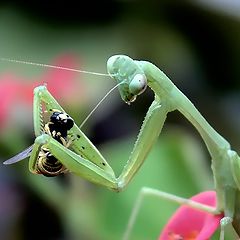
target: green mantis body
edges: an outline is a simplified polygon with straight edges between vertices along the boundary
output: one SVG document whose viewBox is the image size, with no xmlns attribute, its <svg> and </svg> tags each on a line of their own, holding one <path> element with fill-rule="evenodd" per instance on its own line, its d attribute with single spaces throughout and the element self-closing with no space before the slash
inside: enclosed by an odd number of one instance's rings
<svg viewBox="0 0 240 240">
<path fill-rule="evenodd" d="M 122 99 L 127 102 L 134 100 L 136 96 L 131 93 L 127 87 L 131 85 L 132 81 L 137 74 L 141 74 L 146 78 L 147 84 L 155 93 L 155 98 L 147 114 L 145 119 L 133 152 L 137 148 L 145 148 L 140 150 L 143 155 L 147 153 L 159 134 L 166 117 L 167 113 L 176 110 L 180 111 L 193 125 L 198 131 L 205 143 L 212 158 L 212 169 L 214 178 L 215 188 L 217 196 L 217 206 L 215 210 L 210 212 L 217 214 L 223 211 L 225 218 L 222 223 L 232 221 L 236 232 L 240 235 L 239 202 L 239 179 L 239 157 L 236 152 L 230 149 L 230 144 L 210 126 L 208 122 L 203 117 L 189 100 L 171 81 L 161 70 L 151 63 L 144 61 L 135 61 L 126 56 L 118 55 L 111 57 L 108 61 L 108 67 L 109 73 L 119 82 L 124 81 L 127 83 L 119 86 Z M 145 139 L 149 144 L 141 144 L 141 139 Z M 144 134 L 151 132 L 150 136 Z M 138 166 L 142 164 L 140 159 Z"/>
<path fill-rule="evenodd" d="M 149 86 L 155 93 L 154 100 L 147 113 L 131 154 L 124 168 L 120 175 L 116 177 L 111 167 L 96 148 L 84 134 L 75 123 L 73 127 L 68 131 L 68 138 L 71 139 L 71 144 L 67 147 L 57 141 L 49 134 L 44 131 L 41 123 L 42 119 L 42 104 L 44 104 L 47 112 L 51 112 L 51 108 L 64 112 L 62 108 L 47 90 L 45 86 L 39 86 L 34 91 L 34 129 L 36 137 L 31 154 L 29 162 L 29 168 L 31 172 L 36 173 L 36 164 L 42 147 L 47 148 L 55 158 L 59 160 L 69 171 L 84 178 L 89 181 L 106 187 L 114 191 L 121 191 L 126 187 L 143 163 L 161 131 L 164 123 L 169 112 L 176 110 L 180 111 L 193 125 L 198 131 L 205 143 L 212 158 L 212 167 L 217 197 L 217 205 L 216 209 L 210 208 L 202 204 L 196 205 L 190 201 L 186 203 L 193 207 L 208 211 L 216 214 L 224 212 L 225 218 L 230 220 L 238 234 L 240 234 L 240 206 L 238 202 L 240 195 L 240 190 L 239 158 L 236 152 L 232 151 L 228 142 L 213 129 L 188 99 L 171 81 L 163 72 L 154 65 L 145 61 L 136 61 L 124 55 L 118 55 L 110 57 L 107 63 L 108 72 L 120 85 L 118 86 L 122 100 L 129 104 Z"/>
</svg>

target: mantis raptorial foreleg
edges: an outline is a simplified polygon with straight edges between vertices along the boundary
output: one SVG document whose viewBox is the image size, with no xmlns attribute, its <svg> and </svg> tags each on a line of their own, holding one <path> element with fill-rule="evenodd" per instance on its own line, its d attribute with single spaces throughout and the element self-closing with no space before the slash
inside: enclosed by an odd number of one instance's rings
<svg viewBox="0 0 240 240">
<path fill-rule="evenodd" d="M 51 94 L 47 91 L 46 86 L 39 86 L 34 91 L 34 126 L 36 138 L 32 151 L 28 151 L 28 153 L 25 157 L 29 156 L 31 152 L 29 164 L 30 171 L 37 174 L 36 164 L 38 160 L 39 153 L 42 147 L 48 149 L 54 157 L 60 161 L 69 171 L 86 179 L 94 183 L 105 186 L 115 191 L 121 191 L 130 181 L 145 159 L 153 144 L 156 140 L 161 130 L 167 114 L 169 112 L 169 108 L 168 104 L 164 102 L 160 103 L 158 99 L 153 102 L 144 121 L 143 125 L 132 153 L 122 172 L 119 177 L 115 177 L 113 170 L 97 149 L 77 126 L 75 123 L 71 130 L 67 131 L 72 142 L 68 148 L 64 146 L 43 131 L 42 116 L 42 105 L 45 104 L 46 112 L 50 113 L 54 108 L 64 112 L 63 108 L 56 101 Z M 6 163 L 13 163 L 12 159 L 6 161 Z M 75 137 L 74 141 L 71 137 Z"/>
</svg>

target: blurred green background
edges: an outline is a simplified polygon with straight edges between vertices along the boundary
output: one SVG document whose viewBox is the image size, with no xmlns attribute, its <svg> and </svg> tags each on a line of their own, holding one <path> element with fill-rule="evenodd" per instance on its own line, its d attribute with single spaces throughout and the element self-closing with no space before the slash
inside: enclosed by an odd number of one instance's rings
<svg viewBox="0 0 240 240">
<path fill-rule="evenodd" d="M 63 4 L 45 1 L 35 1 L 28 3 L 17 1 L 0 1 L 0 57 L 52 64 L 61 64 L 84 70 L 106 73 L 106 60 L 113 54 L 125 54 L 137 59 L 150 61 L 160 67 L 189 98 L 217 131 L 228 139 L 235 151 L 239 150 L 240 117 L 239 104 L 240 100 L 239 89 L 240 69 L 239 65 L 240 51 L 240 2 L 231 0 L 211 1 L 202 0 L 182 1 L 167 0 L 163 1 L 114 1 L 82 2 L 77 5 L 72 1 L 68 1 Z M 29 174 L 27 160 L 14 165 L 0 167 L 0 240 L 29 240 L 33 239 L 58 240 L 116 240 L 121 239 L 138 193 L 143 186 L 159 189 L 184 197 L 190 197 L 201 191 L 213 188 L 210 166 L 210 158 L 203 143 L 195 129 L 178 113 L 173 112 L 169 115 L 159 139 L 142 167 L 125 191 L 117 194 L 102 187 L 96 186 L 70 174 L 62 177 L 50 178 Z M 33 87 L 43 83 L 51 84 L 51 91 L 60 103 L 69 113 L 80 124 L 97 103 L 115 83 L 110 78 L 62 71 L 20 64 L 0 62 L 0 160 L 3 161 L 29 146 L 34 140 L 32 121 L 32 95 Z M 130 106 L 123 103 L 116 90 L 100 107 L 82 129 L 85 132 L 119 174 L 130 153 L 145 114 L 153 98 L 153 94 L 149 90 Z M 167 220 L 178 206 L 159 199 L 146 198 L 139 214 L 130 239 L 135 240 L 156 239 Z M 62 76 L 62 82 L 57 81 Z"/>
</svg>

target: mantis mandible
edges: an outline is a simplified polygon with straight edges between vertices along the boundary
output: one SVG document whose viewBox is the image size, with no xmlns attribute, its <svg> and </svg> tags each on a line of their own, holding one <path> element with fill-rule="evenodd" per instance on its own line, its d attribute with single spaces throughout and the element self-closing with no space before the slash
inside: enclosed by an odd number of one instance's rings
<svg viewBox="0 0 240 240">
<path fill-rule="evenodd" d="M 122 100 L 128 104 L 135 101 L 138 95 L 142 94 L 148 85 L 155 94 L 154 100 L 149 108 L 143 123 L 131 154 L 120 175 L 116 177 L 111 167 L 94 145 L 90 141 L 75 123 L 72 128 L 68 131 L 68 137 L 72 139 L 70 145 L 67 147 L 57 141 L 49 134 L 44 131 L 41 123 L 42 109 L 42 104 L 44 104 L 47 112 L 51 112 L 54 109 L 65 112 L 62 108 L 48 91 L 45 85 L 35 88 L 34 93 L 34 104 L 33 108 L 34 124 L 34 129 L 36 137 L 34 144 L 30 152 L 28 148 L 23 157 L 30 156 L 29 167 L 30 171 L 36 174 L 36 164 L 42 147 L 45 148 L 71 172 L 84 178 L 89 181 L 103 186 L 115 191 L 122 191 L 129 183 L 143 163 L 161 131 L 168 113 L 177 110 L 183 114 L 198 131 L 205 143 L 212 159 L 212 168 L 217 198 L 217 204 L 216 208 L 210 207 L 190 200 L 179 198 L 174 198 L 173 195 L 155 191 L 155 195 L 202 210 L 215 214 L 224 213 L 224 217 L 221 222 L 222 226 L 231 223 L 239 236 L 240 234 L 240 206 L 238 202 L 240 195 L 240 161 L 239 157 L 235 151 L 231 150 L 230 145 L 225 139 L 214 130 L 185 95 L 181 92 L 161 70 L 151 63 L 146 61 L 136 61 L 125 55 L 116 55 L 109 58 L 107 65 L 108 73 L 120 85 L 118 86 Z M 152 194 L 155 190 L 147 189 L 148 194 Z M 15 162 L 10 159 L 5 162 L 7 164 Z"/>
</svg>

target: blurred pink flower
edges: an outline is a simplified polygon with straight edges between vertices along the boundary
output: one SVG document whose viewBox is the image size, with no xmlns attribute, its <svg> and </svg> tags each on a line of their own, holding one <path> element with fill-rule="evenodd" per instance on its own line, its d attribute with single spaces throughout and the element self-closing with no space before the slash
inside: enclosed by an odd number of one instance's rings
<svg viewBox="0 0 240 240">
<path fill-rule="evenodd" d="M 10 73 L 0 76 L 0 94 L 1 98 L 0 105 L 0 127 L 1 129 L 5 127 L 11 115 L 14 110 L 18 110 L 19 106 L 32 110 L 33 96 L 33 91 L 35 87 L 45 83 L 48 89 L 55 98 L 60 99 L 61 97 L 61 102 L 69 103 L 73 102 L 76 98 L 76 96 L 80 96 L 84 98 L 85 86 L 84 88 L 83 84 L 80 79 L 80 75 L 78 73 L 70 71 L 60 69 L 46 68 L 46 73 L 42 76 L 40 80 L 28 80 L 14 76 L 12 73 Z M 79 63 L 74 56 L 70 55 L 59 56 L 53 64 L 53 65 L 66 67 L 73 68 L 79 68 Z"/>
<path fill-rule="evenodd" d="M 206 212 L 191 208 L 185 205 L 184 205 L 179 208 L 171 218 L 167 224 L 164 228 L 158 240 L 208 240 L 214 233 L 219 226 L 221 218 L 223 217 L 223 214 L 218 215 L 214 215 Z M 216 203 L 216 193 L 213 191 L 206 191 L 192 197 L 191 200 L 211 206 L 215 207 Z"/>
</svg>

